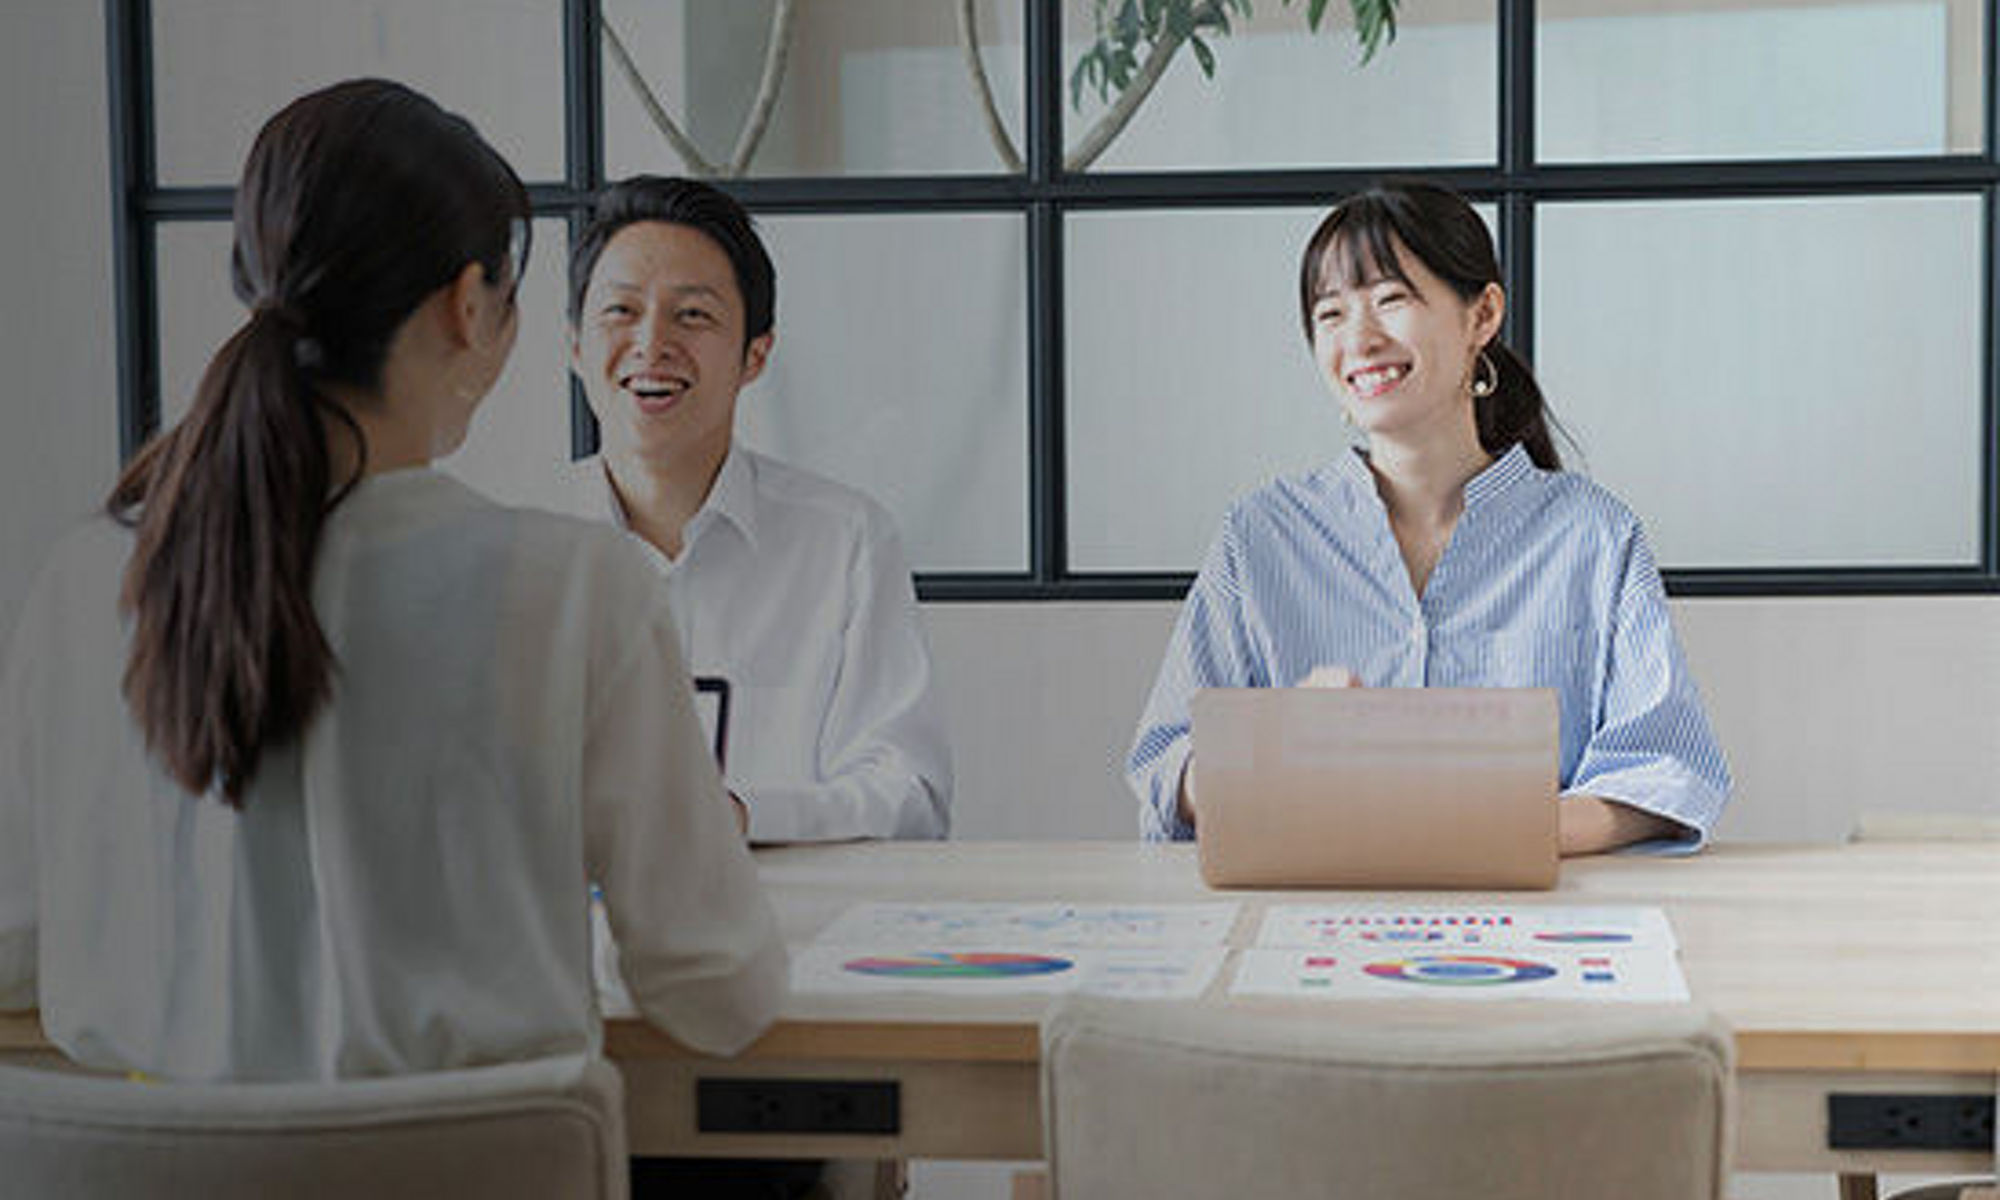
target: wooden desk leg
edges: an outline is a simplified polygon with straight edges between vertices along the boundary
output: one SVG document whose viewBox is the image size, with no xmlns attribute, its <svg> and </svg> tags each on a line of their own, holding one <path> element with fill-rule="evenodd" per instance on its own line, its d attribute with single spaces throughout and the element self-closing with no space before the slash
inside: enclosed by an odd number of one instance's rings
<svg viewBox="0 0 2000 1200">
<path fill-rule="evenodd" d="M 1878 1200 L 1878 1192 L 1877 1177 L 1872 1174 L 1848 1174 L 1842 1173 L 1838 1178 L 1840 1200 Z"/>
</svg>

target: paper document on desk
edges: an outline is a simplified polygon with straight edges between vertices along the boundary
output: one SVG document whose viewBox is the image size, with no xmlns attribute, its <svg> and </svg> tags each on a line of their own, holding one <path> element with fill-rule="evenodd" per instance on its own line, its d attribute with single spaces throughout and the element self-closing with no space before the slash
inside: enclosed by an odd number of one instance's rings
<svg viewBox="0 0 2000 1200">
<path fill-rule="evenodd" d="M 1671 927 L 1660 908 L 1639 906 L 1491 905 L 1349 903 L 1272 906 L 1266 913 L 1256 947 L 1241 957 L 1231 993 L 1341 998 L 1482 999 L 1531 997 L 1675 1003 L 1689 999 Z"/>
<path fill-rule="evenodd" d="M 1273 905 L 1266 913 L 1257 943 L 1259 947 L 1388 946 L 1437 950 L 1471 947 L 1558 948 L 1661 948 L 1671 955 L 1677 947 L 1671 927 L 1660 908 L 1640 906 L 1499 905 L 1388 905 L 1364 903 Z"/>
<path fill-rule="evenodd" d="M 1221 966 L 1240 905 L 1233 902 L 1113 904 L 941 902 L 913 903 L 869 902 L 848 908 L 793 958 L 792 985 L 795 992 L 840 994 L 897 992 L 942 995 L 1048 994 L 1077 991 L 1134 998 L 1193 998 L 1205 991 Z"/>
<path fill-rule="evenodd" d="M 1319 948 L 1254 948 L 1242 952 L 1230 994 L 1338 999 L 1483 1001 L 1513 999 L 1535 999 L 1675 1003 L 1689 1000 L 1687 987 L 1672 952 L 1660 947 L 1596 949 L 1396 949 L 1360 943 Z"/>
<path fill-rule="evenodd" d="M 1057 947 L 988 949 L 934 947 L 896 949 L 814 943 L 793 954 L 791 975 L 792 991 L 803 994 L 873 994 L 894 993 L 963 996 L 1050 994 L 1077 991 L 1130 998 L 1192 999 L 1202 994 L 1216 975 L 1227 952 L 1224 946 L 1164 946 L 1145 948 Z"/>
<path fill-rule="evenodd" d="M 1232 902 L 1106 904 L 938 902 L 934 903 L 863 903 L 847 909 L 815 938 L 815 943 L 857 946 L 1006 947 L 1010 948 L 1089 947 L 1218 946 L 1226 943 L 1240 907 Z"/>
</svg>

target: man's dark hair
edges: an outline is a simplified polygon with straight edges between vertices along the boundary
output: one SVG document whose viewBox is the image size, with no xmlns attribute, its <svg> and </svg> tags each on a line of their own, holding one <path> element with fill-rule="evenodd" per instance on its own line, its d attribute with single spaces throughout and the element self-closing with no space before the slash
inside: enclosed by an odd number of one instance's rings
<svg viewBox="0 0 2000 1200">
<path fill-rule="evenodd" d="M 653 221 L 690 227 L 713 239 L 730 259 L 745 310 L 745 345 L 773 329 L 776 270 L 748 212 L 731 196 L 708 184 L 679 177 L 637 176 L 609 185 L 600 192 L 589 222 L 572 247 L 570 258 L 569 320 L 573 329 L 581 324 L 584 299 L 592 273 L 606 245 L 621 229 L 636 223 Z"/>
</svg>

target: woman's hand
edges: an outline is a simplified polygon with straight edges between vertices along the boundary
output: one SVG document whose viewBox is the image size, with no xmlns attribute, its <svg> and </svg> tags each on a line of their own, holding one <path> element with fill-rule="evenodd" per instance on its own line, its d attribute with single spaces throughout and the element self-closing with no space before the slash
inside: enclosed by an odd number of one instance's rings
<svg viewBox="0 0 2000 1200">
<path fill-rule="evenodd" d="M 1570 857 L 1601 853 L 1639 842 L 1675 837 L 1679 828 L 1673 821 L 1622 803 L 1584 794 L 1571 794 L 1559 797 L 1559 843 L 1561 856 Z"/>
</svg>

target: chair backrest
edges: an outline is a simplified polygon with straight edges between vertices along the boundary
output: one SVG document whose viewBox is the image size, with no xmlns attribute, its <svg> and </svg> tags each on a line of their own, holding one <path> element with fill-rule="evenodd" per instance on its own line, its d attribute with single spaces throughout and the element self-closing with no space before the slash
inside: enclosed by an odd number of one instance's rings
<svg viewBox="0 0 2000 1200">
<path fill-rule="evenodd" d="M 1728 1163 L 1733 1051 L 1729 1034 L 1712 1016 L 1696 1008 L 1579 1009 L 1535 1017 L 1467 1005 L 1416 1016 L 1345 1006 L 1276 1012 L 1233 1006 L 1070 997 L 1058 1003 L 1042 1026 L 1045 1144 L 1057 1199 L 1349 1197 L 1370 1200 L 1618 1198 L 1622 1200 L 1720 1200 Z"/>
<path fill-rule="evenodd" d="M 305 1084 L 196 1084 L 135 1082 L 56 1069 L 0 1064 L 0 1188 L 9 1198 L 202 1198 L 206 1200 L 328 1200 L 351 1197 L 379 1200 L 469 1196 L 490 1200 L 625 1200 L 628 1190 L 621 1082 L 615 1068 L 598 1059 L 569 1057 L 402 1077 Z"/>
</svg>

